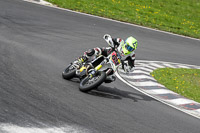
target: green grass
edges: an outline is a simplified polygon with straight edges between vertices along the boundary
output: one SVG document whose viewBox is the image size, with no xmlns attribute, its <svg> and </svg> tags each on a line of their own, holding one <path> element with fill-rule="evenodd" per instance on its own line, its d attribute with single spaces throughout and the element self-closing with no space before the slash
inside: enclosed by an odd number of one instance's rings
<svg viewBox="0 0 200 133">
<path fill-rule="evenodd" d="M 200 102 L 200 69 L 193 69 L 175 68 L 177 69 L 171 68 L 161 68 L 153 71 L 151 74 L 158 82 L 162 84 L 167 88 L 173 91 L 182 95 L 198 102 Z"/>
<path fill-rule="evenodd" d="M 136 24 L 154 28 L 179 34 L 193 37 L 200 38 L 200 0 L 46 0 L 61 7 L 71 9 L 77 11 L 84 12 L 90 14 L 101 16 L 118 20 Z"/>
</svg>

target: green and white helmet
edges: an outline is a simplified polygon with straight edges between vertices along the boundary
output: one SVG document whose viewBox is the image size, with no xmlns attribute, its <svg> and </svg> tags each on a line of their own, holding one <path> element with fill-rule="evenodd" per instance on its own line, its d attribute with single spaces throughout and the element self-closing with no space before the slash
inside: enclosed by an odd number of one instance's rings
<svg viewBox="0 0 200 133">
<path fill-rule="evenodd" d="M 131 36 L 127 38 L 123 46 L 122 47 L 122 48 L 124 55 L 127 55 L 133 52 L 137 47 L 137 40 Z"/>
</svg>

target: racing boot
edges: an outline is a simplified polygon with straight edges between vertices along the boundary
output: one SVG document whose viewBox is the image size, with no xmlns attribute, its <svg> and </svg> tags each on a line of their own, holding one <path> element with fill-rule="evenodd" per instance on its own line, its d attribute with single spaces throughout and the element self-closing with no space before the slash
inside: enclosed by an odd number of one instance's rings
<svg viewBox="0 0 200 133">
<path fill-rule="evenodd" d="M 89 59 L 85 56 L 82 56 L 80 57 L 72 63 L 74 63 L 74 64 L 80 67 L 81 67 L 83 63 L 87 61 Z"/>
</svg>

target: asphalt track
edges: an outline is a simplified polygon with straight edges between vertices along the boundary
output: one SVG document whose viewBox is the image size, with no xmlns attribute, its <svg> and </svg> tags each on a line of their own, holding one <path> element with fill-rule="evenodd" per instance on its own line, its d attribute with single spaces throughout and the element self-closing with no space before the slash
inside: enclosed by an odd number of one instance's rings
<svg viewBox="0 0 200 133">
<path fill-rule="evenodd" d="M 81 53 L 89 48 L 98 46 L 102 47 L 107 45 L 101 37 L 106 33 L 110 34 L 115 37 L 120 37 L 124 38 L 131 35 L 136 37 L 139 42 L 139 46 L 136 52 L 136 59 L 145 60 L 157 60 L 181 63 L 186 64 L 200 65 L 200 56 L 199 52 L 200 46 L 200 41 L 176 36 L 164 33 L 110 21 L 51 8 L 30 3 L 19 0 L 1 0 L 0 3 L 0 97 L 0 132 L 8 132 L 11 127 L 18 127 L 31 129 L 45 129 L 53 127 L 56 129 L 61 128 L 67 132 L 90 132 L 121 133 L 166 133 L 186 133 L 190 132 L 195 133 L 200 133 L 200 120 L 161 103 L 131 88 L 119 80 L 110 84 L 104 84 L 94 91 L 89 94 L 78 91 L 78 81 L 67 81 L 62 79 L 61 73 L 65 66 Z M 20 128 L 16 128 L 10 131 L 16 132 Z"/>
</svg>

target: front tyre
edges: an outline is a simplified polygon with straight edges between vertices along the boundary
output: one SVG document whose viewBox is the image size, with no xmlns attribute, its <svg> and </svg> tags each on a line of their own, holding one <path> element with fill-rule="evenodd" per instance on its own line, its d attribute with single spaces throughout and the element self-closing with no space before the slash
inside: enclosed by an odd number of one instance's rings
<svg viewBox="0 0 200 133">
<path fill-rule="evenodd" d="M 71 64 L 69 65 L 68 66 L 62 73 L 62 76 L 63 78 L 68 80 L 72 78 L 76 75 L 76 68 Z"/>
<path fill-rule="evenodd" d="M 81 90 L 79 91 L 86 92 L 87 92 L 95 88 L 96 87 L 97 87 L 103 83 L 105 81 L 106 77 L 106 73 L 104 72 L 98 72 L 97 75 L 91 78 L 88 76 L 83 79 L 80 83 L 79 89 Z"/>
</svg>

